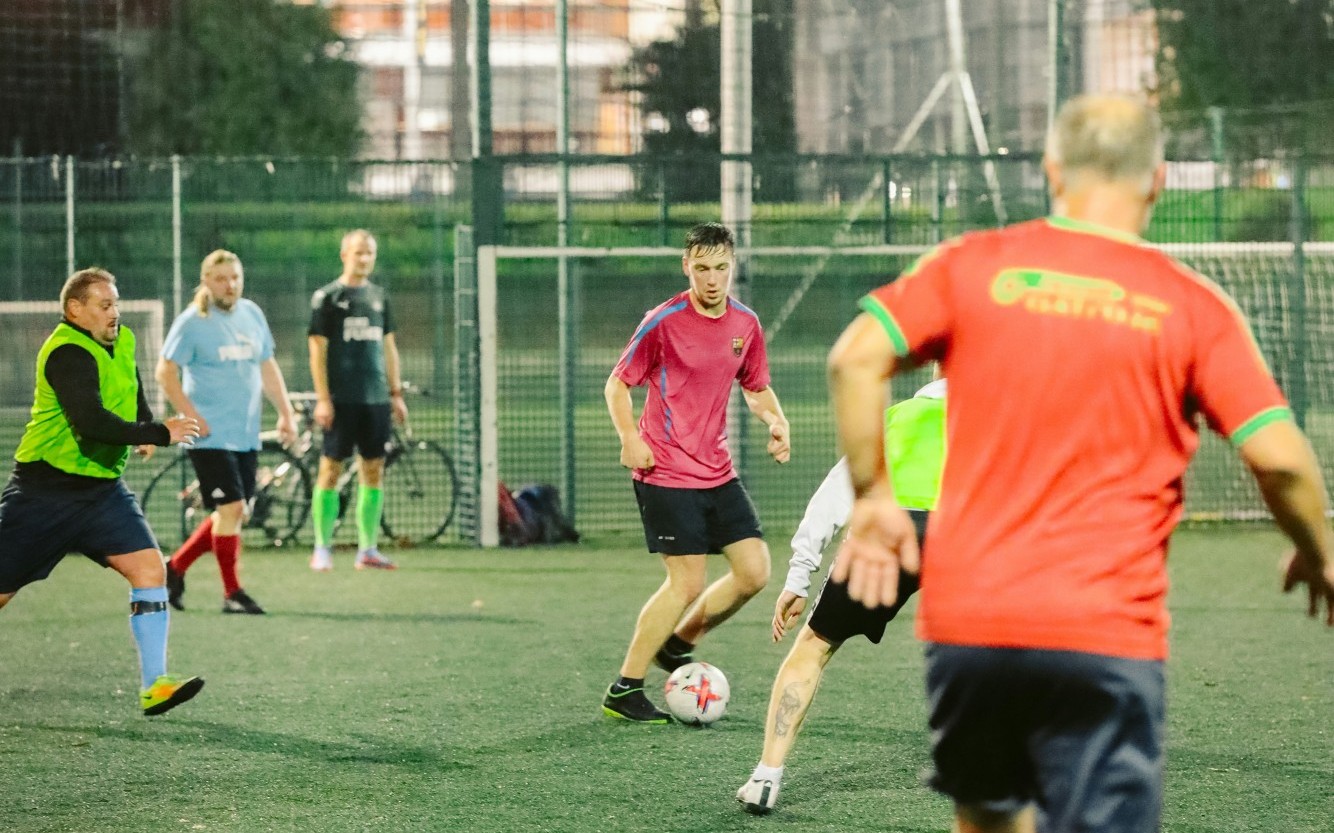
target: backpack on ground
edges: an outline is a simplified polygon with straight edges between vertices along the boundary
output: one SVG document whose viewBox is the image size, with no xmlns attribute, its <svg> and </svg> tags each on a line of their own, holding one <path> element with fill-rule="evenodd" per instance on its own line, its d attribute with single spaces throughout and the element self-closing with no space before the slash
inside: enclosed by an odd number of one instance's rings
<svg viewBox="0 0 1334 833">
<path fill-rule="evenodd" d="M 513 497 L 521 514 L 530 526 L 534 537 L 533 543 L 552 544 L 580 541 L 579 534 L 562 511 L 558 490 L 554 486 L 547 484 L 529 484 L 514 491 Z"/>
</svg>

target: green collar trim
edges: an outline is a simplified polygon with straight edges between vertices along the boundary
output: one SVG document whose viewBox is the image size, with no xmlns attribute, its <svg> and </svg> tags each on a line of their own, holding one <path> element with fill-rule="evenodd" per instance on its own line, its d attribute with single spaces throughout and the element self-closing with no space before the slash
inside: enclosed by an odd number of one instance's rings
<svg viewBox="0 0 1334 833">
<path fill-rule="evenodd" d="M 1062 216 L 1052 215 L 1045 219 L 1052 226 L 1065 230 L 1102 236 L 1118 241 L 1136 244 L 1142 244 L 1146 243 L 1140 236 L 1092 222 Z"/>
</svg>

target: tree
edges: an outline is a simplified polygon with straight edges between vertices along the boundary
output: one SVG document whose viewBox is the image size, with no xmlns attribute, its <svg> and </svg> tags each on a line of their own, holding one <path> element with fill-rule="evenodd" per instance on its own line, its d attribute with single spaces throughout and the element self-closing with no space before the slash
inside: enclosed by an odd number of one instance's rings
<svg viewBox="0 0 1334 833">
<path fill-rule="evenodd" d="M 355 154 L 362 140 L 361 109 L 357 94 L 358 66 L 348 57 L 346 46 L 333 29 L 329 12 L 320 6 L 299 6 L 273 0 L 176 0 L 168 23 L 141 36 L 129 57 L 129 147 L 138 155 L 241 155 L 260 154 L 347 157 Z"/>
<path fill-rule="evenodd" d="M 1316 134 L 1326 133 L 1334 95 L 1334 0 L 1154 0 L 1160 42 L 1157 61 L 1163 110 L 1180 118 L 1201 117 L 1208 107 L 1225 108 L 1232 123 L 1228 138 L 1250 146 L 1236 148 L 1251 153 L 1269 153 L 1316 140 Z"/>
<path fill-rule="evenodd" d="M 120 78 L 116 52 L 117 15 L 144 3 L 132 0 L 118 4 L 104 0 L 9 0 L 0 6 L 0 113 L 0 155 L 17 151 L 30 156 L 53 154 L 104 155 L 118 150 Z"/>
<path fill-rule="evenodd" d="M 720 151 L 720 85 L 721 41 L 718 0 L 696 1 L 688 6 L 687 20 L 673 39 L 653 42 L 635 52 L 630 66 L 635 78 L 626 88 L 640 93 L 645 126 L 644 147 L 650 153 L 705 157 L 705 166 L 687 183 L 677 183 L 677 189 L 687 188 L 677 197 L 717 198 L 719 178 L 715 157 Z M 752 88 L 752 145 L 757 153 L 784 153 L 796 150 L 792 92 L 792 0 L 754 0 Z"/>
</svg>

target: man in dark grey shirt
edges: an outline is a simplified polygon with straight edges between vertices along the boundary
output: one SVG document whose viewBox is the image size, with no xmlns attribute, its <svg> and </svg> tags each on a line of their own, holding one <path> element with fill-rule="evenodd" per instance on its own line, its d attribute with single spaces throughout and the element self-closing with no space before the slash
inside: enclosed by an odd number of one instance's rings
<svg viewBox="0 0 1334 833">
<path fill-rule="evenodd" d="M 357 452 L 359 488 L 356 509 L 358 540 L 357 569 L 396 569 L 396 565 L 378 551 L 377 542 L 383 507 L 384 452 L 391 433 L 391 419 L 401 423 L 407 416 L 391 311 L 384 288 L 368 282 L 376 261 L 377 244 L 370 232 L 358 228 L 343 237 L 340 254 L 344 269 L 338 279 L 314 292 L 308 337 L 311 373 L 317 399 L 314 420 L 324 431 L 322 455 L 312 500 L 315 546 L 310 565 L 313 570 L 325 573 L 333 568 L 331 549 L 333 528 L 338 517 L 339 501 L 336 486 L 346 458 Z"/>
</svg>

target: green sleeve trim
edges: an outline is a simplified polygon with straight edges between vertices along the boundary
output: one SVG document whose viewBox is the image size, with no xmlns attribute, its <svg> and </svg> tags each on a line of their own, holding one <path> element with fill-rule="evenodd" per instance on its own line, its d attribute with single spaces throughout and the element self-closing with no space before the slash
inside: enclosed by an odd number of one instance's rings
<svg viewBox="0 0 1334 833">
<path fill-rule="evenodd" d="M 1235 447 L 1239 447 L 1244 443 L 1261 428 L 1274 422 L 1294 420 L 1292 412 L 1288 407 L 1274 407 L 1262 411 L 1245 422 L 1229 436 L 1229 441 Z"/>
<path fill-rule="evenodd" d="M 862 310 L 872 315 L 884 328 L 890 339 L 897 356 L 901 357 L 908 356 L 909 350 L 907 340 L 899 326 L 889 311 L 876 299 L 869 295 L 863 297 L 857 304 Z"/>
</svg>

